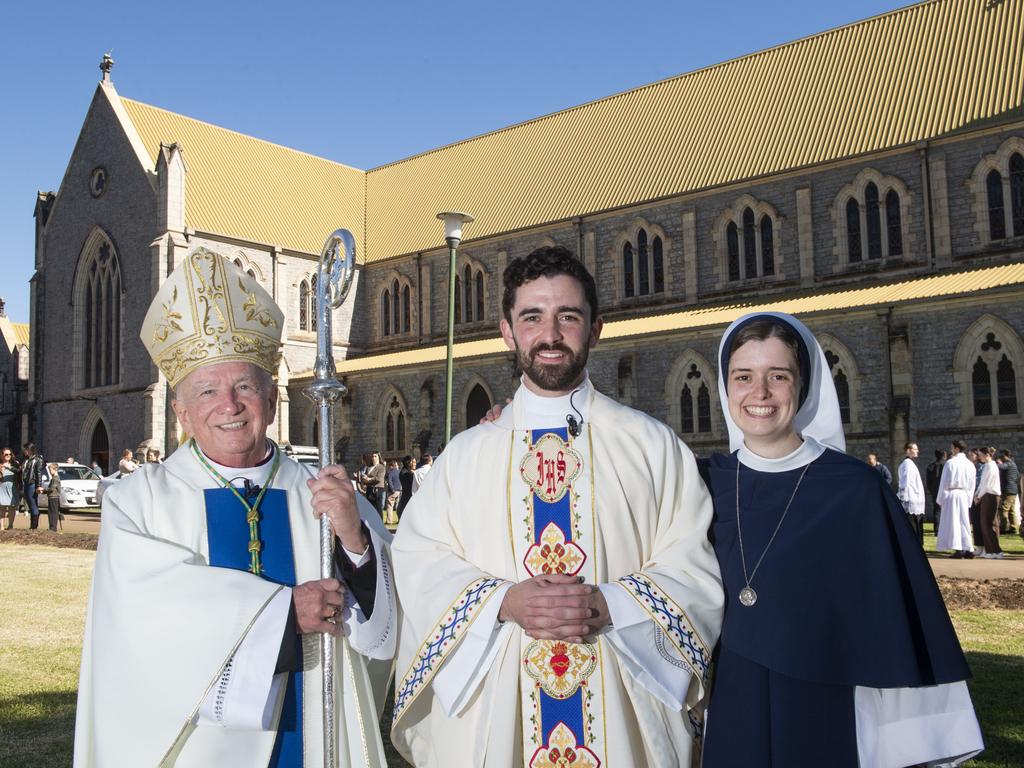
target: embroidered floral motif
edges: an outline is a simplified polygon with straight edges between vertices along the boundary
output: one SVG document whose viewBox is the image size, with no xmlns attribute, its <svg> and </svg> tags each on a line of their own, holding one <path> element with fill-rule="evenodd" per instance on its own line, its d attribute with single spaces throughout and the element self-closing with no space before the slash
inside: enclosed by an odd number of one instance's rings
<svg viewBox="0 0 1024 768">
<path fill-rule="evenodd" d="M 582 457 L 555 433 L 550 432 L 543 435 L 526 454 L 520 465 L 521 476 L 538 498 L 548 503 L 555 503 L 562 498 L 574 480 L 580 475 L 582 467 Z"/>
<path fill-rule="evenodd" d="M 565 724 L 560 722 L 552 731 L 549 741 L 547 746 L 539 748 L 535 753 L 529 764 L 530 768 L 599 768 L 601 762 L 595 754 L 585 746 L 577 744 L 576 738 L 572 732 Z"/>
<path fill-rule="evenodd" d="M 527 647 L 523 659 L 524 669 L 529 676 L 538 682 L 543 691 L 550 697 L 561 700 L 571 697 L 586 681 L 594 671 L 597 660 L 596 648 L 588 643 L 577 644 L 559 641 L 535 640 Z"/>
<path fill-rule="evenodd" d="M 245 313 L 246 320 L 251 322 L 255 319 L 264 327 L 272 326 L 277 328 L 277 323 L 270 313 L 268 309 L 259 305 L 257 299 L 255 291 L 247 291 L 243 280 L 238 280 L 239 288 L 245 297 L 242 309 Z"/>
<path fill-rule="evenodd" d="M 618 583 L 645 609 L 671 640 L 674 647 L 695 676 L 703 682 L 707 679 L 710 656 L 706 647 L 694 628 L 685 612 L 649 578 L 641 574 L 630 574 L 619 579 Z"/>
<path fill-rule="evenodd" d="M 397 721 L 419 693 L 430 681 L 444 659 L 457 645 L 471 624 L 479 610 L 503 580 L 480 578 L 468 585 L 448 610 L 421 646 L 404 678 L 396 688 L 393 722 Z"/>
<path fill-rule="evenodd" d="M 531 545 L 524 558 L 524 565 L 532 577 L 542 574 L 564 574 L 573 575 L 579 572 L 587 558 L 582 549 L 572 541 L 567 541 L 564 532 L 552 521 L 542 531 L 539 543 Z"/>
<path fill-rule="evenodd" d="M 162 304 L 163 314 L 160 324 L 156 328 L 154 332 L 154 342 L 165 342 L 170 335 L 172 331 L 182 332 L 183 328 L 178 321 L 183 319 L 182 314 L 173 308 L 179 295 L 175 286 L 170 302 Z"/>
</svg>

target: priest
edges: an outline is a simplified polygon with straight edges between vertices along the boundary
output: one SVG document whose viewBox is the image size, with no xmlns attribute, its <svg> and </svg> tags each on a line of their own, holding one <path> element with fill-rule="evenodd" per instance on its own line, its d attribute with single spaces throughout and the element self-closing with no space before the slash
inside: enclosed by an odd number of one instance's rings
<svg viewBox="0 0 1024 768">
<path fill-rule="evenodd" d="M 343 466 L 328 466 L 317 474 L 288 458 L 265 434 L 274 417 L 283 314 L 258 283 L 219 255 L 199 248 L 164 282 L 145 318 L 141 339 L 175 394 L 173 409 L 188 439 L 162 464 L 148 464 L 107 491 L 84 638 L 75 738 L 74 766 L 197 766 L 294 768 L 323 765 L 320 633 L 329 633 L 335 659 L 336 751 L 341 766 L 385 766 L 377 724 L 378 712 L 394 649 L 396 602 L 390 575 L 389 537 L 374 510 L 355 493 Z M 327 514 L 336 535 L 336 578 L 320 579 L 318 517 Z"/>
<path fill-rule="evenodd" d="M 719 634 L 723 596 L 719 572 L 706 535 L 712 508 L 690 451 L 668 427 L 599 393 L 588 377 L 585 363 L 602 330 L 594 279 L 564 247 L 545 247 L 511 263 L 504 274 L 502 334 L 524 375 L 513 402 L 496 421 L 465 430 L 450 442 L 407 507 L 394 546 L 396 581 L 404 609 L 397 668 L 392 740 L 414 765 L 477 768 L 625 765 L 686 767 L 696 762 L 710 652 Z"/>
</svg>

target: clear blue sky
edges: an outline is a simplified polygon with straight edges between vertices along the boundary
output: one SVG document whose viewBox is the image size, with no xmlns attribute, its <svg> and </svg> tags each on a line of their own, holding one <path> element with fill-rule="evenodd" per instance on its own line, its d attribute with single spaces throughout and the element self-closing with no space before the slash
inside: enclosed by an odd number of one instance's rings
<svg viewBox="0 0 1024 768">
<path fill-rule="evenodd" d="M 8 315 L 17 323 L 29 320 L 29 281 L 34 268 L 34 202 L 36 190 L 57 190 L 100 74 L 97 64 L 109 49 L 116 62 L 112 78 L 121 95 L 363 169 L 842 25 L 909 4 L 898 0 L 859 0 L 853 4 L 818 0 L 702 2 L 695 0 L 522 0 L 512 3 L 452 1 L 293 0 L 286 3 L 181 0 L 170 3 L 56 0 L 46 3 L 13 2 L 4 9 L 5 104 L 0 129 L 0 224 L 7 244 L 0 259 L 0 295 L 6 299 Z"/>
</svg>

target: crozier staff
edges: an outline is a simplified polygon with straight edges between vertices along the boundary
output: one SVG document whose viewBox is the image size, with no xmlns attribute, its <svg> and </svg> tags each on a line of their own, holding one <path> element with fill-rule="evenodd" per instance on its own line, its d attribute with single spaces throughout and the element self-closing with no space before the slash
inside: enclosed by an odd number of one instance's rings
<svg viewBox="0 0 1024 768">
<path fill-rule="evenodd" d="M 808 329 L 792 316 L 771 313 L 745 316 L 728 327 L 719 350 L 719 390 L 733 453 L 711 457 L 706 469 L 715 509 L 713 539 L 725 586 L 726 609 L 709 706 L 703 768 L 764 767 L 897 768 L 914 765 L 957 765 L 982 750 L 981 736 L 966 684 L 968 668 L 929 566 L 906 520 L 903 506 L 878 472 L 846 454 L 837 397 L 823 352 Z"/>
<path fill-rule="evenodd" d="M 396 603 L 388 564 L 390 538 L 372 507 L 356 494 L 343 466 L 327 466 L 317 476 L 285 455 L 265 435 L 275 415 L 277 388 L 272 378 L 279 361 L 283 314 L 258 283 L 218 255 L 199 248 L 164 282 L 143 323 L 142 341 L 175 392 L 174 411 L 190 438 L 161 464 L 146 464 L 107 490 L 85 632 L 76 725 L 75 766 L 144 766 L 313 767 L 323 766 L 319 633 L 348 636 L 348 643 L 334 643 L 336 750 L 341 767 L 386 765 L 376 722 L 385 691 L 370 680 L 385 683 L 395 642 Z M 317 517 L 328 516 L 336 538 L 336 578 L 320 578 L 320 527 Z"/>
</svg>

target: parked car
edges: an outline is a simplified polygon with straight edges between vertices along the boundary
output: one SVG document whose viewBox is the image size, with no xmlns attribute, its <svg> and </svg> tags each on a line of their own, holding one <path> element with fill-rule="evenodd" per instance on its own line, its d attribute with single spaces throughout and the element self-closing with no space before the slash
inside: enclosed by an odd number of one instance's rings
<svg viewBox="0 0 1024 768">
<path fill-rule="evenodd" d="M 96 504 L 97 506 L 101 505 L 104 492 L 113 484 L 122 477 L 122 473 L 120 471 L 116 471 L 110 475 L 103 477 L 98 481 L 96 493 Z"/>
<path fill-rule="evenodd" d="M 285 443 L 281 447 L 284 453 L 299 463 L 308 465 L 315 471 L 319 471 L 319 451 L 317 447 L 313 446 L 293 445 Z"/>
<path fill-rule="evenodd" d="M 80 464 L 58 463 L 57 467 L 61 483 L 60 504 L 62 511 L 71 509 L 92 508 L 98 506 L 97 489 L 100 478 L 92 469 Z"/>
</svg>

